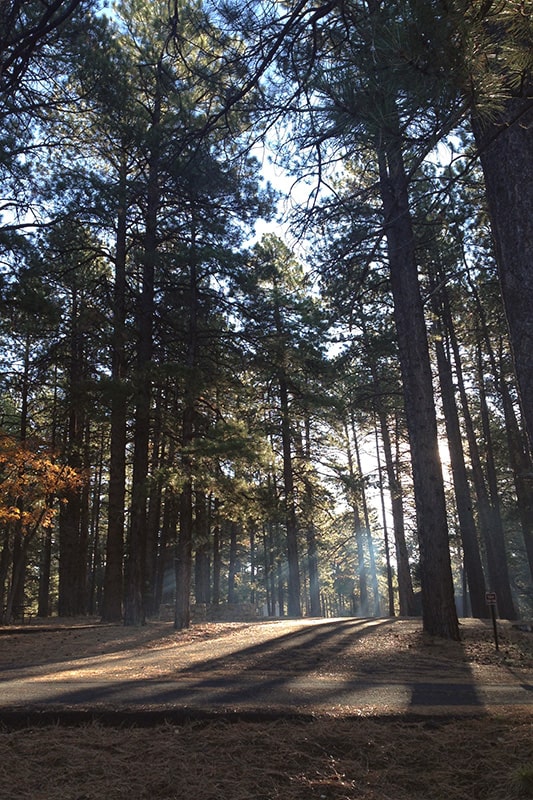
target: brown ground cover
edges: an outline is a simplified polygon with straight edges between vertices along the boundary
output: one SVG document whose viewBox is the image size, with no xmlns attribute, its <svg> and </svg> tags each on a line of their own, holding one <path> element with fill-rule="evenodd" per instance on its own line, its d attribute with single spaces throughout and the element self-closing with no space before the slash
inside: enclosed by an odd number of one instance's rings
<svg viewBox="0 0 533 800">
<path fill-rule="evenodd" d="M 151 727 L 116 727 L 95 723 L 82 726 L 33 726 L 15 730 L 0 727 L 0 800 L 122 800 L 182 800 L 391 800 L 504 800 L 517 797 L 533 797 L 533 716 L 527 707 L 518 712 L 454 718 L 353 717 L 329 715 L 253 722 L 233 717 Z M 231 639 L 256 633 L 242 624 L 198 625 L 188 632 L 176 634 L 168 624 L 155 623 L 137 631 L 116 626 L 88 625 L 61 624 L 60 630 L 30 634 L 4 630 L 0 638 L 0 676 L 17 671 L 33 673 L 69 663 L 74 671 L 83 656 L 115 676 L 118 656 L 127 652 L 122 669 L 131 661 L 137 671 L 145 661 L 149 677 L 169 676 L 179 651 L 194 654 L 194 644 L 209 640 L 214 653 L 221 649 L 221 663 L 233 668 L 226 646 Z M 422 634 L 418 621 L 406 620 L 383 625 L 372 634 L 360 638 L 355 649 L 346 648 L 331 661 L 302 665 L 323 672 L 370 668 L 373 662 L 384 672 L 407 674 L 424 666 L 439 675 L 439 670 L 468 669 L 496 682 L 513 674 L 517 680 L 530 679 L 533 666 L 533 634 L 502 623 L 500 627 L 500 651 L 495 651 L 490 624 L 464 622 L 462 645 L 429 639 Z M 292 663 L 280 662 L 280 669 L 298 668 Z M 253 662 L 253 647 L 247 657 Z"/>
</svg>

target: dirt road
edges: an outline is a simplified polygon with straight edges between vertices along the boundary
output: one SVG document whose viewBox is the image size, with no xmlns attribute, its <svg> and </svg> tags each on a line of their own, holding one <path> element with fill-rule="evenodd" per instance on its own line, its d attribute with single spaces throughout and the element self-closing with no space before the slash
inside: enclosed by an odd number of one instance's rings
<svg viewBox="0 0 533 800">
<path fill-rule="evenodd" d="M 80 624 L 28 632 L 4 630 L 0 640 L 0 709 L 4 712 L 55 709 L 173 712 L 241 711 L 272 714 L 291 712 L 349 714 L 480 712 L 491 707 L 527 709 L 533 702 L 533 634 L 521 635 L 509 626 L 502 630 L 500 650 L 497 654 L 485 623 L 463 621 L 463 643 L 443 642 L 423 636 L 419 620 L 364 619 L 351 618 L 334 620 L 284 620 L 242 624 L 201 625 L 183 634 L 176 633 L 168 623 L 154 623 L 138 631 L 121 627 Z"/>
</svg>

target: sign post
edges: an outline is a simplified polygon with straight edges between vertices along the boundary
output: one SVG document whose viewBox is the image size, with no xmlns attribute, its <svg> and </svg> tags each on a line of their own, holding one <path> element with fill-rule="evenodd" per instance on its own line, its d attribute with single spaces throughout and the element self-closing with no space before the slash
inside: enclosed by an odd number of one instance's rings
<svg viewBox="0 0 533 800">
<path fill-rule="evenodd" d="M 485 595 L 487 605 L 489 605 L 491 611 L 491 615 L 493 626 L 495 646 L 496 651 L 499 651 L 499 646 L 497 625 L 496 620 L 496 612 L 497 596 L 495 592 L 486 592 L 486 597 Z"/>
</svg>

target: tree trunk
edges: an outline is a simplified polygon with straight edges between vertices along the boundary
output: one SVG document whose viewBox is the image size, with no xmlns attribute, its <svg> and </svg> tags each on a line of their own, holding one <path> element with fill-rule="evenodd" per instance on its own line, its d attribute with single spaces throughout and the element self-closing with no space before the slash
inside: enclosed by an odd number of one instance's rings
<svg viewBox="0 0 533 800">
<path fill-rule="evenodd" d="M 91 547 L 89 561 L 88 600 L 87 610 L 90 616 L 94 615 L 99 607 L 96 595 L 101 594 L 102 584 L 102 564 L 100 522 L 101 515 L 104 461 L 104 451 L 106 451 L 106 435 L 101 431 L 97 458 L 97 462 L 92 489 L 90 524 L 90 531 Z"/>
<path fill-rule="evenodd" d="M 144 625 L 146 621 L 145 597 L 147 576 L 146 571 L 147 515 L 152 382 L 151 371 L 153 347 L 154 291 L 155 265 L 157 254 L 157 225 L 160 200 L 159 171 L 158 130 L 160 122 L 160 76 L 161 65 L 158 66 L 155 106 L 152 123 L 152 133 L 155 140 L 148 164 L 147 198 L 142 266 L 142 284 L 137 311 L 138 348 L 137 353 L 137 386 L 134 431 L 134 449 L 131 494 L 131 515 L 125 576 L 124 624 L 128 626 Z"/>
<path fill-rule="evenodd" d="M 84 537 L 82 530 L 82 514 L 84 501 L 83 490 L 79 488 L 69 493 L 66 503 L 61 504 L 59 518 L 59 567 L 58 612 L 60 616 L 75 616 L 84 612 L 80 605 L 80 579 L 86 568 L 86 553 L 82 544 Z M 74 288 L 70 314 L 71 326 L 70 335 L 69 370 L 67 400 L 67 428 L 65 452 L 67 463 L 78 471 L 82 466 L 82 454 L 84 450 L 84 408 L 83 367 L 84 359 L 82 333 L 79 328 L 79 303 L 77 294 Z"/>
<path fill-rule="evenodd" d="M 376 452 L 378 472 L 378 484 L 380 488 L 380 498 L 383 527 L 387 580 L 388 604 L 388 612 L 391 617 L 395 616 L 394 590 L 393 581 L 393 574 L 391 562 L 387 517 L 385 502 L 385 498 L 383 474 L 380 452 L 378 427 L 375 422 L 375 434 Z"/>
<path fill-rule="evenodd" d="M 189 478 L 183 486 L 180 499 L 180 516 L 178 538 L 175 563 L 176 589 L 176 596 L 174 620 L 174 626 L 176 630 L 182 630 L 190 627 L 191 617 L 190 604 L 191 582 L 192 552 L 193 524 L 193 496 L 192 479 Z"/>
<path fill-rule="evenodd" d="M 126 370 L 125 339 L 126 303 L 127 202 L 126 197 L 126 164 L 123 162 L 119 179 L 119 205 L 117 213 L 117 223 L 113 303 L 112 366 L 112 386 L 110 428 L 109 481 L 108 494 L 108 519 L 103 596 L 102 622 L 117 622 L 122 621 L 124 540 L 125 526 L 126 459 L 128 393 L 124 385 Z"/>
<path fill-rule="evenodd" d="M 309 614 L 314 617 L 321 616 L 318 546 L 316 532 L 316 527 L 313 520 L 314 510 L 314 499 L 313 484 L 309 473 L 304 471 L 303 479 L 304 485 L 304 492 L 303 501 L 304 505 L 305 531 L 307 550 L 307 566 L 309 578 Z M 305 415 L 305 446 L 303 450 L 304 456 L 309 469 L 311 468 L 311 431 L 309 413 Z"/>
<path fill-rule="evenodd" d="M 154 616 L 158 614 L 159 610 L 156 600 L 156 579 L 158 555 L 160 551 L 160 539 L 162 495 L 162 482 L 159 477 L 151 481 L 147 507 L 146 528 L 146 583 L 145 598 L 146 612 L 148 616 Z M 161 405 L 161 391 L 154 401 L 155 422 L 153 426 L 150 466 L 150 474 L 154 476 L 158 475 L 159 470 L 165 460 L 164 450 L 161 439 L 162 414 Z"/>
<path fill-rule="evenodd" d="M 78 552 L 77 547 L 79 539 L 81 508 L 80 495 L 78 491 L 74 491 L 69 495 L 66 503 L 61 504 L 59 516 L 59 571 L 58 614 L 62 617 L 68 617 L 77 616 L 79 612 L 78 605 Z"/>
<path fill-rule="evenodd" d="M 483 368 L 480 348 L 478 344 L 478 380 L 481 416 L 485 446 L 485 460 L 490 499 L 489 511 L 490 517 L 490 524 L 487 528 L 487 554 L 489 558 L 489 573 L 492 584 L 492 590 L 497 592 L 498 608 L 500 616 L 506 619 L 512 620 L 517 618 L 511 591 L 508 568 L 508 562 L 505 545 L 505 539 L 501 514 L 498 488 L 496 474 L 488 408 L 484 384 Z"/>
<path fill-rule="evenodd" d="M 38 605 L 37 616 L 41 618 L 47 618 L 50 614 L 50 587 L 51 569 L 52 547 L 52 531 L 49 527 L 44 530 L 42 536 L 41 553 L 40 557 L 39 574 Z"/>
<path fill-rule="evenodd" d="M 380 599 L 377 575 L 374 547 L 370 523 L 370 519 L 367 502 L 365 488 L 358 438 L 356 434 L 355 421 L 352 413 L 351 418 L 351 424 L 358 472 L 361 483 L 361 499 L 367 544 L 369 556 L 370 572 L 373 595 L 373 615 L 377 617 L 381 615 Z"/>
<path fill-rule="evenodd" d="M 520 95 L 507 100 L 503 110 L 486 119 L 474 116 L 472 123 L 485 180 L 486 191 L 494 238 L 503 300 L 506 312 L 523 412 L 529 439 L 530 451 L 533 452 L 533 269 L 533 182 L 530 178 L 533 155 L 533 83 L 525 77 Z"/>
<path fill-rule="evenodd" d="M 431 635 L 458 640 L 459 632 L 452 577 L 444 487 L 438 447 L 438 436 L 427 334 L 415 255 L 414 239 L 409 210 L 408 185 L 402 158 L 399 129 L 391 136 L 388 131 L 381 131 L 387 138 L 378 148 L 380 187 L 384 213 L 395 321 L 399 348 L 407 423 L 411 452 L 420 557 L 420 568 L 424 630 Z"/>
<path fill-rule="evenodd" d="M 359 603 L 357 611 L 360 615 L 365 616 L 369 614 L 369 604 L 363 538 L 363 528 L 358 503 L 356 489 L 356 482 L 357 478 L 355 474 L 350 440 L 347 422 L 345 419 L 344 423 L 345 443 L 350 482 L 349 489 L 349 496 L 348 500 L 353 520 L 357 557 L 357 583 Z"/>
<path fill-rule="evenodd" d="M 488 612 L 485 596 L 485 582 L 476 526 L 473 510 L 462 442 L 462 436 L 454 389 L 450 360 L 445 350 L 443 341 L 444 331 L 441 329 L 441 335 L 435 338 L 435 347 L 443 407 L 457 510 L 472 612 L 473 616 L 479 618 L 487 618 Z M 451 324 L 451 316 L 444 288 L 439 299 L 434 295 L 434 311 L 442 326 Z"/>
<path fill-rule="evenodd" d="M 417 612 L 410 568 L 405 532 L 403 501 L 403 491 L 393 456 L 390 435 L 386 413 L 381 410 L 378 415 L 385 459 L 385 464 L 390 494 L 398 578 L 399 610 L 400 616 L 415 616 Z"/>
<path fill-rule="evenodd" d="M 249 519 L 247 523 L 247 528 L 249 535 L 250 561 L 250 579 L 251 583 L 250 588 L 250 603 L 255 607 L 257 600 L 257 595 L 256 591 L 257 579 L 258 551 L 255 528 L 253 519 Z"/>
<path fill-rule="evenodd" d="M 278 557 L 276 564 L 277 592 L 278 613 L 280 617 L 285 617 L 285 587 L 283 577 L 283 571 L 281 558 Z"/>
<path fill-rule="evenodd" d="M 178 524 L 178 501 L 176 496 L 171 489 L 166 489 L 163 507 L 162 523 L 159 544 L 159 550 L 156 563 L 155 584 L 155 599 L 156 607 L 159 608 L 162 602 L 169 602 L 166 598 L 169 593 L 170 587 L 167 578 L 171 572 L 173 581 L 175 580 L 173 559 L 174 553 L 173 545 Z M 171 569 L 169 569 L 169 556 L 172 548 L 172 562 Z"/>
<path fill-rule="evenodd" d="M 519 427 L 510 393 L 505 381 L 502 370 L 500 370 L 498 381 L 503 402 L 505 425 L 519 513 L 526 554 L 528 560 L 530 575 L 533 583 L 533 464 L 530 454 Z"/>
<path fill-rule="evenodd" d="M 237 599 L 235 591 L 236 577 L 238 571 L 237 548 L 237 539 L 238 525 L 234 522 L 229 522 L 229 534 L 230 546 L 228 572 L 228 587 L 227 598 L 228 604 L 235 604 Z"/>
<path fill-rule="evenodd" d="M 296 513 L 296 506 L 291 447 L 290 418 L 287 383 L 285 375 L 281 373 L 279 380 L 280 401 L 282 422 L 282 439 L 285 513 L 288 569 L 288 616 L 293 617 L 301 617 L 300 582 L 300 575 L 298 545 L 298 527 Z"/>
<path fill-rule="evenodd" d="M 214 518 L 213 533 L 213 576 L 212 599 L 213 604 L 216 605 L 220 604 L 221 590 L 221 531 L 219 510 L 220 502 L 218 498 L 215 497 L 213 513 Z"/>
<path fill-rule="evenodd" d="M 195 602 L 201 604 L 209 604 L 211 599 L 210 584 L 211 562 L 211 547 L 209 525 L 208 500 L 205 496 L 197 493 L 195 505 L 196 511 L 196 539 L 195 562 Z"/>
<path fill-rule="evenodd" d="M 524 541 L 531 576 L 533 580 L 533 464 L 526 437 L 522 435 L 517 420 L 513 401 L 505 377 L 503 366 L 503 360 L 500 347 L 500 368 L 497 364 L 493 346 L 490 338 L 484 309 L 474 284 L 470 281 L 470 288 L 474 296 L 482 325 L 483 335 L 495 382 L 498 387 L 502 400 L 511 467 L 513 472 L 518 507 Z"/>
<path fill-rule="evenodd" d="M 184 401 L 182 431 L 182 465 L 185 481 L 181 496 L 180 507 L 180 521 L 176 557 L 176 602 L 174 626 L 179 630 L 190 627 L 190 601 L 192 569 L 193 521 L 193 487 L 192 460 L 186 449 L 192 445 L 195 434 L 196 375 L 198 352 L 198 316 L 199 312 L 197 268 L 196 261 L 196 240 L 195 223 L 193 218 L 192 222 L 191 241 L 189 257 L 189 309 L 186 363 L 187 371 L 184 392 Z"/>
<path fill-rule="evenodd" d="M 457 509 L 472 611 L 473 617 L 482 618 L 487 617 L 487 606 L 485 596 L 485 582 L 474 517 L 462 444 L 462 437 L 455 399 L 451 369 L 441 340 L 436 340 L 435 345 L 443 406 Z"/>
</svg>

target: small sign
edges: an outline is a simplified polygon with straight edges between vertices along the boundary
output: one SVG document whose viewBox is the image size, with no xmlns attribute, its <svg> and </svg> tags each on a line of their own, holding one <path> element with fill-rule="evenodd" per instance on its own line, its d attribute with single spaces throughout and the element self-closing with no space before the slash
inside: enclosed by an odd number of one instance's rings
<svg viewBox="0 0 533 800">
<path fill-rule="evenodd" d="M 486 603 L 489 605 L 495 605 L 497 601 L 496 593 L 494 592 L 486 592 L 485 599 L 486 597 Z"/>
</svg>

